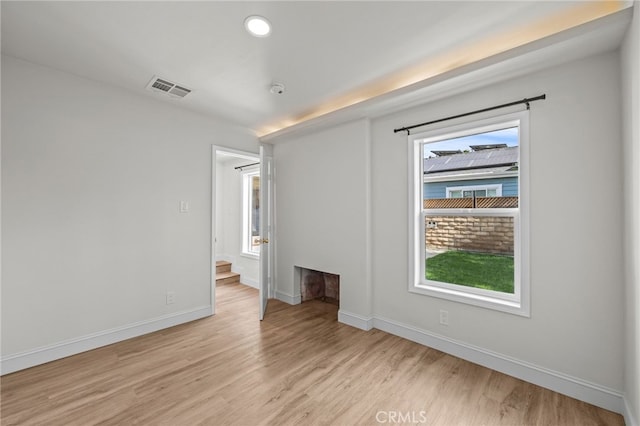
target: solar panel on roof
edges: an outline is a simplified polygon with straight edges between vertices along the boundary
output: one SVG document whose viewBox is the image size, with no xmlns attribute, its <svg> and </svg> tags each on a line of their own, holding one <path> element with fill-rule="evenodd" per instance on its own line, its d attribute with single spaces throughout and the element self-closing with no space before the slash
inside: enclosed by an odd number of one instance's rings
<svg viewBox="0 0 640 426">
<path fill-rule="evenodd" d="M 445 171 L 471 169 L 491 167 L 495 167 L 501 165 L 517 165 L 519 155 L 517 146 L 512 147 L 475 151 L 444 156 L 433 157 L 424 159 L 424 173 L 432 173 Z"/>
<path fill-rule="evenodd" d="M 431 152 L 438 157 L 451 155 L 463 153 L 459 150 L 432 150 Z"/>
<path fill-rule="evenodd" d="M 492 149 L 507 148 L 507 144 L 503 143 L 499 144 L 490 144 L 474 145 L 470 145 L 470 148 L 474 151 L 490 150 Z"/>
</svg>

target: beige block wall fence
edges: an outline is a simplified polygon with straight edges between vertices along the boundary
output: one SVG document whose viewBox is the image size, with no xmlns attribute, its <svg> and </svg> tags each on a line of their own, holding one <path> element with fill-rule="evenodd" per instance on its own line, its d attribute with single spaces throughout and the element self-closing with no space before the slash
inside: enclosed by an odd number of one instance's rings
<svg viewBox="0 0 640 426">
<path fill-rule="evenodd" d="M 426 232 L 426 250 L 439 252 L 450 250 L 459 250 L 506 255 L 513 255 L 514 249 L 513 217 L 467 216 L 427 216 L 425 220 Z"/>
</svg>

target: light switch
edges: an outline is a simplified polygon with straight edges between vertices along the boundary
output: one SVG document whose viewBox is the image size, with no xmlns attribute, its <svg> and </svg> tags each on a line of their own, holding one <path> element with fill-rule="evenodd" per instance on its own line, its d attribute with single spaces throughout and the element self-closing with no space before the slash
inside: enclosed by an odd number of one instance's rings
<svg viewBox="0 0 640 426">
<path fill-rule="evenodd" d="M 189 212 L 189 202 L 187 201 L 180 201 L 180 211 L 181 213 L 185 213 Z"/>
</svg>

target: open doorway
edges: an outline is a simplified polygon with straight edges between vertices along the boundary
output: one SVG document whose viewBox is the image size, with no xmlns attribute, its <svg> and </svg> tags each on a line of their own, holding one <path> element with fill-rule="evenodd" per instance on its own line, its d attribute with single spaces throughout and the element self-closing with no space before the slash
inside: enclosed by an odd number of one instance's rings
<svg viewBox="0 0 640 426">
<path fill-rule="evenodd" d="M 260 157 L 256 154 L 214 147 L 214 163 L 213 172 L 214 196 L 212 208 L 213 218 L 213 252 L 215 263 L 215 279 L 212 285 L 212 304 L 216 313 L 216 293 L 225 294 L 217 290 L 225 286 L 242 285 L 258 289 L 260 278 L 260 222 L 259 218 L 260 202 Z"/>
</svg>

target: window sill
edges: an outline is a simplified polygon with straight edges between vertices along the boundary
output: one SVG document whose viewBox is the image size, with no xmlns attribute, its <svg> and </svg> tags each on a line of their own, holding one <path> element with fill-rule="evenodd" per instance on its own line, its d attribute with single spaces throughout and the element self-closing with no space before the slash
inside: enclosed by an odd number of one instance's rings
<svg viewBox="0 0 640 426">
<path fill-rule="evenodd" d="M 423 284 L 424 285 L 410 285 L 409 292 L 438 298 L 466 304 L 526 317 L 530 317 L 529 307 L 526 303 L 504 300 L 486 295 L 474 294 L 472 293 Z"/>
</svg>

